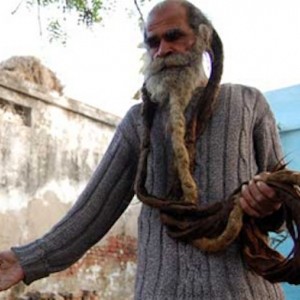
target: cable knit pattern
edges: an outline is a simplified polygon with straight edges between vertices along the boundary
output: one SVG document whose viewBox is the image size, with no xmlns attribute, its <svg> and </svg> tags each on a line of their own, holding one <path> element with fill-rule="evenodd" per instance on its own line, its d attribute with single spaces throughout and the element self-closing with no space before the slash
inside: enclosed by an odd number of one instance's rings
<svg viewBox="0 0 300 300">
<path fill-rule="evenodd" d="M 169 300 L 179 299 L 230 300 L 285 299 L 280 286 L 271 284 L 247 269 L 241 257 L 237 241 L 224 252 L 213 254 L 204 253 L 190 245 L 179 242 L 167 236 L 165 228 L 161 224 L 158 210 L 143 205 L 138 222 L 139 237 L 138 252 L 138 264 L 135 291 L 135 300 Z M 42 238 L 28 245 L 12 249 L 20 259 L 26 275 L 25 280 L 27 284 L 37 279 L 70 266 L 107 232 L 128 205 L 133 195 L 133 185 L 137 166 L 141 129 L 140 104 L 133 107 L 127 114 L 121 123 L 107 152 L 88 185 L 66 217 Z M 197 142 L 197 153 L 194 177 L 201 191 L 200 197 L 203 204 L 225 199 L 243 182 L 250 179 L 258 172 L 272 169 L 283 156 L 280 147 L 275 121 L 267 103 L 261 93 L 256 89 L 243 86 L 226 84 L 222 86 L 218 101 L 218 106 L 207 128 Z M 172 162 L 173 158 L 170 136 L 166 122 L 168 114 L 164 108 L 156 113 L 151 134 L 151 152 L 149 156 L 146 186 L 149 192 L 158 197 L 165 197 L 171 185 Z M 186 118 L 189 119 L 196 99 L 192 99 L 186 111 Z"/>
</svg>

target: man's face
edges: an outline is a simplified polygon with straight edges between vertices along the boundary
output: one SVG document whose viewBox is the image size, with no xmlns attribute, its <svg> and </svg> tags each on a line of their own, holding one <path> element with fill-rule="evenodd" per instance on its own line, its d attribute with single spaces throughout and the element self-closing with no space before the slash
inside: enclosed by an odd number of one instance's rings
<svg viewBox="0 0 300 300">
<path fill-rule="evenodd" d="M 177 2 L 169 2 L 162 7 L 156 9 L 150 14 L 147 25 L 145 35 L 145 40 L 148 50 L 148 60 L 146 60 L 144 71 L 146 87 L 152 96 L 153 101 L 161 103 L 168 102 L 170 94 L 175 94 L 187 97 L 185 100 L 186 104 L 190 99 L 188 95 L 200 84 L 203 76 L 202 67 L 202 57 L 204 44 L 202 38 L 191 29 L 188 23 L 186 10 Z"/>
<path fill-rule="evenodd" d="M 152 12 L 148 20 L 146 30 L 145 43 L 151 58 L 154 59 L 160 57 L 162 58 L 176 53 L 181 54 L 185 53 L 190 50 L 195 43 L 196 39 L 195 34 L 188 24 L 186 10 L 179 3 L 171 2 L 163 7 Z"/>
</svg>

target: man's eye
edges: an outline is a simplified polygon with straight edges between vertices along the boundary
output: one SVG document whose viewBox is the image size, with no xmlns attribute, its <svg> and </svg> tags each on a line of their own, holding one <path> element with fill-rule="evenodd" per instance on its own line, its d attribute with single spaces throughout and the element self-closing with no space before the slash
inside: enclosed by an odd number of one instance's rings
<svg viewBox="0 0 300 300">
<path fill-rule="evenodd" d="M 159 39 L 155 38 L 150 38 L 146 40 L 146 44 L 148 47 L 154 49 L 152 48 L 156 48 L 158 47 L 160 43 Z"/>
<path fill-rule="evenodd" d="M 179 39 L 185 35 L 180 31 L 176 30 L 171 30 L 173 31 L 168 32 L 165 36 L 166 41 L 170 42 L 175 41 Z"/>
</svg>

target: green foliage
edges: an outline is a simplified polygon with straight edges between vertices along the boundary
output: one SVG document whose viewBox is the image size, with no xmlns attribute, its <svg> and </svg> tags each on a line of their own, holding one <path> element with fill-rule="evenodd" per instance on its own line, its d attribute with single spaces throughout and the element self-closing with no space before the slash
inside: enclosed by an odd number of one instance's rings
<svg viewBox="0 0 300 300">
<path fill-rule="evenodd" d="M 30 8 L 37 7 L 38 9 L 38 18 L 41 19 L 41 8 L 48 11 L 56 11 L 47 21 L 47 30 L 49 34 L 49 41 L 51 42 L 58 41 L 65 45 L 67 38 L 66 28 L 64 27 L 64 23 L 71 14 L 77 14 L 77 21 L 79 25 L 84 25 L 90 28 L 93 24 L 102 22 L 102 16 L 109 10 L 113 10 L 116 6 L 118 2 L 116 1 L 125 1 L 123 0 L 26 0 L 26 6 Z M 141 22 L 143 20 L 140 7 L 152 0 L 131 0 L 135 7 L 138 13 L 138 17 Z M 40 30 L 42 32 L 41 27 Z"/>
<path fill-rule="evenodd" d="M 90 0 L 92 1 L 84 0 L 28 0 L 26 3 L 28 7 L 38 6 L 43 8 L 47 8 L 55 6 L 63 14 L 65 14 L 72 11 L 77 13 L 79 22 L 89 26 L 93 25 L 92 24 L 100 22 L 102 19 L 100 15 L 101 10 L 103 10 L 103 0 Z M 110 6 L 113 4 L 114 0 L 106 0 L 107 4 Z"/>
<path fill-rule="evenodd" d="M 67 34 L 63 29 L 60 22 L 57 20 L 50 20 L 48 24 L 47 29 L 49 33 L 49 42 L 51 43 L 55 41 L 60 41 L 61 43 L 61 44 L 65 45 L 67 41 Z"/>
<path fill-rule="evenodd" d="M 94 23 L 99 23 L 102 19 L 100 15 L 100 12 L 103 7 L 103 1 L 99 0 L 85 1 L 87 0 L 67 0 L 63 2 L 65 2 L 64 9 L 67 10 L 74 10 L 78 13 L 79 19 L 78 17 L 79 22 L 83 23 L 88 26 L 90 26 Z M 49 1 L 53 1 L 55 0 L 51 0 Z"/>
</svg>

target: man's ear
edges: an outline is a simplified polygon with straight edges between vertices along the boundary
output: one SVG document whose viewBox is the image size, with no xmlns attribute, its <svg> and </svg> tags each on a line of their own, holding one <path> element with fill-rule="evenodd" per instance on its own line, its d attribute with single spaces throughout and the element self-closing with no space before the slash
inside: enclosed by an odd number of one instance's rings
<svg viewBox="0 0 300 300">
<path fill-rule="evenodd" d="M 199 27 L 199 34 L 202 41 L 205 46 L 205 50 L 209 50 L 210 48 L 212 36 L 213 31 L 211 27 L 207 25 L 203 24 L 200 24 Z"/>
</svg>

